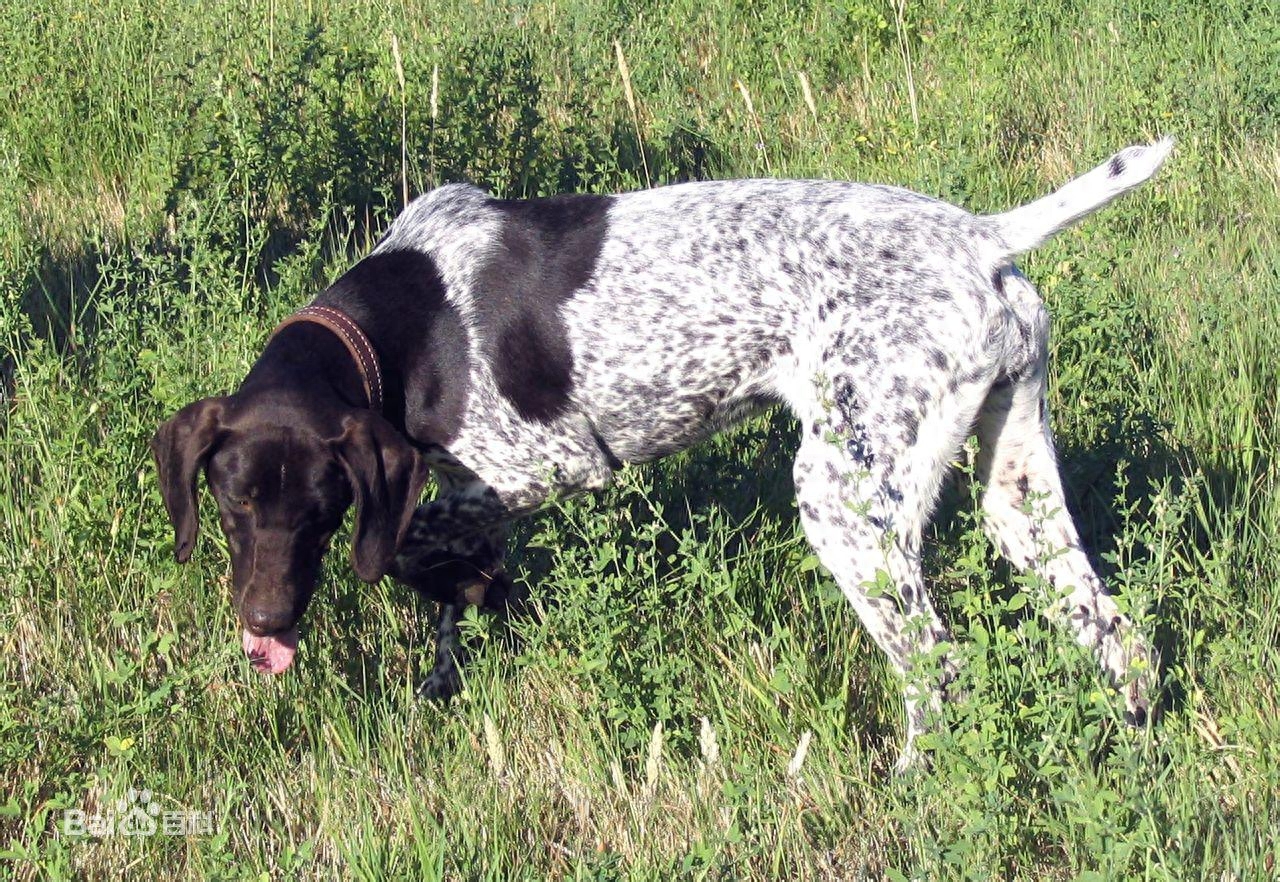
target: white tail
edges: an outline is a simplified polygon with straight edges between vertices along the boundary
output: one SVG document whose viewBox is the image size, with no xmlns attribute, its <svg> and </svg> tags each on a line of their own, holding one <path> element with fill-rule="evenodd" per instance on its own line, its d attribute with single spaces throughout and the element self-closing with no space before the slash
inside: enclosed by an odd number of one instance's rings
<svg viewBox="0 0 1280 882">
<path fill-rule="evenodd" d="M 1007 258 L 1034 249 L 1055 234 L 1125 193 L 1141 185 L 1155 174 L 1173 149 L 1173 138 L 1166 137 L 1150 145 L 1128 147 L 1090 171 L 1072 180 L 1052 194 L 1013 210 L 984 218 L 993 230 L 1002 246 L 1003 257 Z"/>
</svg>

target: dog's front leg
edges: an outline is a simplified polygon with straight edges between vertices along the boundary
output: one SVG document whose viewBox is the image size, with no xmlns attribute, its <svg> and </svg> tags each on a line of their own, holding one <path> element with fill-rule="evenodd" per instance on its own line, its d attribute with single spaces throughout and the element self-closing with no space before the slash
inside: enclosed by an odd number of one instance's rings
<svg viewBox="0 0 1280 882">
<path fill-rule="evenodd" d="M 461 671 L 465 663 L 467 653 L 460 633 L 459 624 L 465 612 L 466 605 L 440 603 L 436 629 L 437 640 L 433 667 L 418 689 L 418 695 L 423 698 L 438 700 L 448 699 L 461 690 Z"/>
<path fill-rule="evenodd" d="M 458 628 L 468 604 L 504 615 L 518 599 L 514 584 L 503 567 L 509 520 L 525 512 L 506 504 L 496 492 L 479 481 L 464 481 L 452 476 L 440 475 L 440 495 L 417 510 L 396 558 L 393 576 L 440 605 L 437 627 L 437 643 L 433 668 L 420 689 L 420 694 L 429 698 L 446 698 L 458 692 L 468 650 Z"/>
<path fill-rule="evenodd" d="M 421 690 L 424 695 L 442 697 L 455 693 L 460 685 L 459 671 L 467 652 L 457 627 L 468 604 L 505 615 L 517 608 L 524 598 L 502 567 L 509 523 L 539 510 L 552 494 L 568 494 L 605 487 L 614 467 L 602 453 L 595 435 L 587 432 L 576 449 L 558 458 L 559 468 L 520 468 L 516 463 L 489 470 L 494 483 L 481 480 L 470 473 L 439 475 L 440 491 L 436 499 L 417 508 L 397 555 L 393 575 L 441 604 L 435 667 Z"/>
</svg>

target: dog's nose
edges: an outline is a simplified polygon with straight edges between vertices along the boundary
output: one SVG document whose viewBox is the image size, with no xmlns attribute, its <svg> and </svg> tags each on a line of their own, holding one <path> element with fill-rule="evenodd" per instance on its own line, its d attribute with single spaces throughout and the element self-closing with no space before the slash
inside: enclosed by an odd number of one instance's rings
<svg viewBox="0 0 1280 882">
<path fill-rule="evenodd" d="M 244 625 L 249 631 L 257 636 L 265 636 L 289 630 L 294 624 L 290 611 L 265 607 L 244 608 L 241 616 Z"/>
</svg>

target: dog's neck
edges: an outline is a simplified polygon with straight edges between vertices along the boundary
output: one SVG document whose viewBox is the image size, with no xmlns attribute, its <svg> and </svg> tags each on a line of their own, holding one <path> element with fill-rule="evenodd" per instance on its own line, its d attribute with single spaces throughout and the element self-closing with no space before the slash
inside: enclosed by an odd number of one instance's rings
<svg viewBox="0 0 1280 882">
<path fill-rule="evenodd" d="M 447 446 L 458 433 L 467 398 L 471 369 L 466 326 L 456 308 L 445 299 L 444 286 L 429 255 L 408 251 L 370 255 L 333 283 L 308 308 L 339 314 L 360 330 L 363 340 L 351 346 L 329 327 L 312 321 L 293 321 L 279 327 L 239 390 L 244 393 L 267 394 L 321 411 L 336 404 L 345 408 L 369 408 L 372 390 L 371 367 L 360 368 L 359 351 L 365 347 L 372 352 L 381 384 L 381 415 L 417 446 Z"/>
<path fill-rule="evenodd" d="M 370 398 L 363 374 L 344 342 L 331 329 L 316 323 L 298 321 L 280 325 L 269 339 L 266 347 L 245 378 L 236 394 L 262 394 L 301 404 L 312 402 L 336 403 L 346 408 L 366 408 L 370 406 Z"/>
<path fill-rule="evenodd" d="M 312 304 L 296 312 L 281 322 L 273 332 L 273 337 L 292 325 L 302 323 L 317 325 L 331 332 L 342 342 L 359 374 L 370 410 L 381 413 L 384 393 L 382 374 L 376 349 L 358 323 L 343 311 L 333 307 Z"/>
<path fill-rule="evenodd" d="M 421 445 L 447 445 L 456 432 L 466 400 L 470 368 L 467 331 L 456 309 L 446 301 L 444 285 L 431 258 L 419 251 L 371 254 L 333 283 L 311 305 L 339 310 L 359 327 L 376 353 L 383 385 L 383 416 L 413 441 Z M 340 359 L 352 365 L 352 355 L 344 349 Z"/>
</svg>

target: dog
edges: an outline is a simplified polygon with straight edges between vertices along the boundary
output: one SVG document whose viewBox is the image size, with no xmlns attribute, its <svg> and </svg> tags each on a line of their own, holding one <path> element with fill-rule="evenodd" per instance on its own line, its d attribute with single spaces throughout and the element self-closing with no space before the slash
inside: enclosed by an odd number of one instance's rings
<svg viewBox="0 0 1280 882">
<path fill-rule="evenodd" d="M 569 195 L 523 201 L 497 199 L 470 185 L 444 185 L 410 203 L 367 257 L 278 327 L 236 393 L 190 403 L 160 427 L 151 443 L 180 563 L 191 555 L 198 527 L 197 476 L 203 469 L 228 540 L 244 650 L 258 670 L 277 674 L 290 666 L 323 555 L 347 508 L 355 507 L 351 560 L 358 578 L 371 583 L 389 574 L 442 603 L 435 666 L 423 690 L 445 696 L 458 687 L 458 620 L 467 603 L 502 608 L 512 593 L 502 562 L 507 526 L 555 496 L 604 488 L 618 468 L 680 451 L 772 403 L 786 404 L 802 426 L 793 474 L 801 524 L 815 551 L 905 684 L 906 735 L 898 769 L 918 760 L 917 736 L 935 724 L 954 667 L 944 654 L 948 637 L 921 580 L 921 537 L 949 465 L 971 431 L 977 434 L 986 531 L 1005 558 L 1052 586 L 1048 614 L 1071 628 L 1124 695 L 1128 720 L 1145 724 L 1159 660 L 1093 571 L 1066 508 L 1045 402 L 1048 315 L 1038 293 L 1011 260 L 1153 176 L 1173 148 L 1167 140 L 1127 148 L 1045 198 L 1001 214 L 978 216 L 936 199 L 888 186 L 826 181 L 747 180 L 680 184 L 616 196 Z M 419 503 L 431 472 L 441 488 L 433 502 Z M 922 658 L 943 657 L 922 679 Z"/>
</svg>

